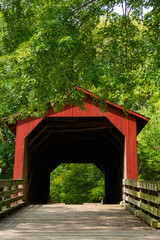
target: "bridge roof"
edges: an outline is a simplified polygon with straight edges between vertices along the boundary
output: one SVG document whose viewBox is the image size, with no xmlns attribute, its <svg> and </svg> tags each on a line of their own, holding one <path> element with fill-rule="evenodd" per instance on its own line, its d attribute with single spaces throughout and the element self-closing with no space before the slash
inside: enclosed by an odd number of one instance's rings
<svg viewBox="0 0 160 240">
<path fill-rule="evenodd" d="M 148 122 L 151 119 L 143 115 L 131 110 L 125 110 L 122 106 L 115 103 L 111 103 L 110 101 L 106 100 L 105 101 L 108 105 L 118 109 L 121 111 L 126 112 L 126 114 L 130 115 L 134 115 L 132 116 L 136 117 L 137 125 L 137 134 L 141 133 L 140 132 Z M 18 114 L 14 114 L 12 117 L 13 118 L 15 118 L 15 123 L 10 123 L 9 121 L 11 117 L 10 117 L 6 118 L 3 119 L 6 124 L 12 132 L 16 135 L 16 131 L 17 121 L 20 120 L 20 119 L 17 120 Z M 100 99 L 100 97 L 81 87 L 75 87 L 75 89 L 82 91 L 89 97 L 94 97 L 98 99 Z"/>
</svg>

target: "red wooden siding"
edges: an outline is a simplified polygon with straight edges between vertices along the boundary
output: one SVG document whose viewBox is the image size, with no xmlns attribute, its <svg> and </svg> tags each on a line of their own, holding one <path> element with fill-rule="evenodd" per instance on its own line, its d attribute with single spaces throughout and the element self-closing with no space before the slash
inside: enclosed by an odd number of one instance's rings
<svg viewBox="0 0 160 240">
<path fill-rule="evenodd" d="M 13 179 L 22 179 L 23 177 L 23 166 L 24 148 L 25 138 L 36 126 L 42 119 L 42 118 L 37 119 L 33 118 L 29 118 L 25 120 L 19 120 L 17 123 L 16 138 L 15 155 L 14 168 Z"/>
<path fill-rule="evenodd" d="M 68 104 L 61 112 L 57 113 L 54 112 L 53 108 L 49 107 L 48 114 L 47 112 L 46 116 L 51 117 L 98 117 L 105 116 L 125 135 L 126 139 L 126 166 L 127 170 L 126 174 L 128 179 L 137 179 L 138 172 L 137 169 L 137 157 L 136 124 L 136 117 L 132 115 L 126 116 L 120 108 L 116 108 L 115 106 L 109 105 L 107 113 L 102 113 L 97 105 L 92 105 L 92 99 L 88 95 L 85 102 L 86 111 L 82 111 L 79 107 L 70 107 Z M 19 120 L 17 123 L 16 142 L 15 157 L 14 174 L 13 179 L 19 179 L 23 178 L 23 168 L 24 148 L 25 138 L 36 126 L 42 119 L 42 118 L 37 119 L 33 118 L 28 118 L 25 120 Z"/>
</svg>

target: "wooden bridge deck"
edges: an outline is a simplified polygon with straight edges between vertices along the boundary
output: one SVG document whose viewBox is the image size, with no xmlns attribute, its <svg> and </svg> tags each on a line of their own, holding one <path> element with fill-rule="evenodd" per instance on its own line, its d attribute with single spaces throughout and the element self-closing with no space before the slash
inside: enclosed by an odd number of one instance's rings
<svg viewBox="0 0 160 240">
<path fill-rule="evenodd" d="M 43 239 L 47 240 L 51 239 L 62 240 L 106 240 L 110 239 L 115 240 L 125 239 L 124 240 L 132 239 L 136 240 L 151 239 L 151 240 L 160 239 L 160 231 L 152 228 L 133 215 L 128 212 L 119 205 L 106 205 L 96 204 L 74 205 L 52 204 L 46 205 L 30 205 L 0 220 L 0 239 L 2 240 L 6 239 L 25 240 L 39 240 Z"/>
</svg>

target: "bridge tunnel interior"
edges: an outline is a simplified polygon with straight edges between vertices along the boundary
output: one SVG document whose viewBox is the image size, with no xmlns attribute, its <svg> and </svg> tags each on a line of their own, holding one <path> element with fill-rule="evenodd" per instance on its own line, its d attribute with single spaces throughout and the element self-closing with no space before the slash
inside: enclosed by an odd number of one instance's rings
<svg viewBox="0 0 160 240">
<path fill-rule="evenodd" d="M 124 170 L 124 135 L 105 117 L 45 117 L 25 139 L 24 162 L 24 171 L 23 171 L 25 191 L 24 196 L 25 200 L 35 203 L 47 203 L 49 198 L 50 178 L 50 174 L 56 167 L 62 163 L 90 163 L 94 164 L 104 173 L 105 179 L 105 203 L 117 203 L 121 201 L 122 197 L 122 181 Z"/>
</svg>

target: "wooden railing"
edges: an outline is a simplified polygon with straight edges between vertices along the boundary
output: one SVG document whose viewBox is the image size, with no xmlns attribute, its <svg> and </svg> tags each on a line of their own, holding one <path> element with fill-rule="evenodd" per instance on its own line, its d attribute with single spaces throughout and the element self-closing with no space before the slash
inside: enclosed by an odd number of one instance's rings
<svg viewBox="0 0 160 240">
<path fill-rule="evenodd" d="M 22 180 L 0 180 L 0 218 L 16 210 L 21 207 L 24 206 L 23 197 L 23 187 L 24 181 Z"/>
<path fill-rule="evenodd" d="M 153 227 L 158 228 L 160 228 L 160 182 L 155 181 L 151 181 L 135 180 L 124 179 L 123 182 L 123 187 L 124 185 L 123 192 L 123 201 L 122 205 L 125 205 L 126 208 L 142 219 Z"/>
</svg>

